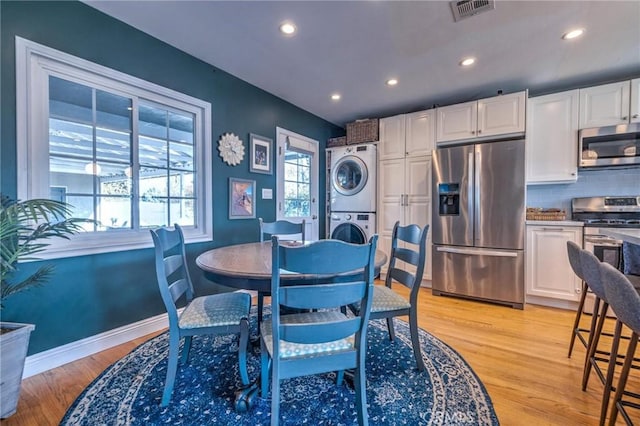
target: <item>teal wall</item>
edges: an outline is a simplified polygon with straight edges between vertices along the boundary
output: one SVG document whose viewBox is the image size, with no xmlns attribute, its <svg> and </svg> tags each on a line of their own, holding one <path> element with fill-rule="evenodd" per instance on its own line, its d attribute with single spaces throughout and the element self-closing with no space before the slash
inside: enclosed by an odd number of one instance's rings
<svg viewBox="0 0 640 426">
<path fill-rule="evenodd" d="M 53 1 L 38 2 L 0 1 L 1 54 L 1 98 L 0 193 L 16 197 L 15 35 L 212 103 L 213 183 L 213 242 L 188 245 L 188 255 L 197 293 L 202 294 L 219 291 L 220 287 L 207 281 L 193 263 L 197 254 L 210 248 L 257 240 L 257 220 L 228 220 L 228 177 L 256 179 L 259 194 L 262 188 L 276 188 L 276 175 L 250 174 L 247 158 L 237 167 L 228 167 L 217 154 L 217 141 L 223 133 L 232 132 L 241 137 L 248 153 L 248 134 L 254 133 L 275 139 L 275 127 L 279 126 L 320 141 L 322 150 L 328 138 L 344 134 L 344 130 L 247 83 L 79 2 Z M 37 325 L 30 342 L 29 354 L 36 353 L 162 313 L 164 309 L 155 282 L 152 249 L 147 249 L 57 260 L 54 279 L 44 286 L 19 295 L 7 301 L 1 313 L 3 320 L 32 323 Z M 275 220 L 275 200 L 260 200 L 258 196 L 257 216 L 270 220 Z M 26 273 L 38 267 L 39 263 L 23 264 L 21 272 Z M 324 155 L 320 154 L 320 182 L 324 182 Z M 324 205 L 325 193 L 320 191 L 320 206 Z M 320 230 L 322 236 L 325 225 L 321 215 Z M 233 40 L 213 40 L 212 43 L 227 43 Z"/>
</svg>

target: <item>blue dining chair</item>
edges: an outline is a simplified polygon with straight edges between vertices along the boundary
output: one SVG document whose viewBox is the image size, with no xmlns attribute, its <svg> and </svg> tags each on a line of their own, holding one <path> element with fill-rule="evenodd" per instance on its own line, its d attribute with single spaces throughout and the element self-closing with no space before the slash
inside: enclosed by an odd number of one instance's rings
<svg viewBox="0 0 640 426">
<path fill-rule="evenodd" d="M 403 226 L 397 221 L 394 226 L 392 236 L 390 258 L 384 286 L 378 285 L 374 286 L 373 297 L 371 308 L 370 319 L 386 319 L 389 337 L 393 341 L 395 337 L 393 318 L 399 316 L 408 316 L 413 350 L 418 370 L 424 372 L 425 366 L 421 351 L 417 320 L 418 314 L 417 310 L 418 296 L 426 260 L 426 243 L 429 226 L 422 228 L 414 224 Z M 395 282 L 407 287 L 410 291 L 408 300 L 394 291 L 391 286 Z M 360 307 L 358 304 L 350 305 L 352 312 L 357 313 Z M 412 265 L 413 271 L 408 269 L 406 265 Z"/>
<path fill-rule="evenodd" d="M 249 324 L 248 320 L 251 306 L 251 295 L 238 292 L 226 293 L 195 297 L 192 283 L 187 266 L 182 228 L 176 223 L 173 230 L 166 228 L 151 230 L 155 251 L 155 267 L 159 289 L 168 314 L 169 324 L 169 357 L 164 390 L 160 406 L 167 406 L 170 402 L 177 370 L 180 340 L 184 337 L 182 356 L 183 364 L 188 361 L 192 337 L 198 335 L 240 333 L 238 354 L 240 376 L 243 386 L 249 386 L 249 379 L 247 371 L 247 349 L 249 337 Z M 179 315 L 176 302 L 184 296 L 187 304 Z"/>
<path fill-rule="evenodd" d="M 284 220 L 278 220 L 274 222 L 264 222 L 262 218 L 259 218 L 260 236 L 260 242 L 263 242 L 265 237 L 270 238 L 275 235 L 278 236 L 288 235 L 286 236 L 296 235 L 300 235 L 300 241 L 304 243 L 305 241 L 305 229 L 306 221 L 303 219 L 301 223 L 295 223 Z M 257 297 L 258 327 L 262 321 L 263 315 L 263 309 L 265 293 L 259 291 Z"/>
<path fill-rule="evenodd" d="M 374 277 L 375 254 L 378 236 L 374 235 L 367 244 L 357 245 L 335 240 L 319 240 L 308 245 L 296 246 L 281 245 L 277 237 L 272 237 L 272 278 L 271 282 L 272 316 L 261 324 L 261 394 L 265 398 L 271 383 L 271 426 L 279 424 L 280 381 L 288 378 L 337 371 L 337 384 L 341 385 L 345 369 L 355 369 L 355 384 L 357 417 L 360 425 L 368 425 L 365 370 L 366 336 Z M 291 285 L 284 285 L 282 278 L 284 270 L 309 275 L 309 281 Z M 363 270 L 350 281 L 342 277 L 341 282 L 320 284 L 316 278 L 348 273 Z M 341 312 L 340 307 L 359 302 L 364 308 L 354 317 L 350 317 Z M 301 313 L 282 314 L 281 306 L 305 311 Z"/>
</svg>

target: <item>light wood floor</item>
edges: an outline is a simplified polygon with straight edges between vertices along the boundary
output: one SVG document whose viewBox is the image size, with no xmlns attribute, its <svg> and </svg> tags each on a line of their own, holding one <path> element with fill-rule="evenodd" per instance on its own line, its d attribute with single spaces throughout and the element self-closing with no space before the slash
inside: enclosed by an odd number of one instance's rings
<svg viewBox="0 0 640 426">
<path fill-rule="evenodd" d="M 492 399 L 501 425 L 597 425 L 603 388 L 593 373 L 587 392 L 580 391 L 585 349 L 577 342 L 571 359 L 567 358 L 568 343 L 574 316 L 573 312 L 550 308 L 528 305 L 522 310 L 454 298 L 432 296 L 429 289 L 420 289 L 420 326 L 448 344 L 461 354 L 481 379 Z M 152 335 L 150 335 L 24 380 L 18 412 L 8 419 L 2 421 L 2 425 L 41 426 L 58 424 L 68 407 L 85 387 L 106 368 Z M 634 412 L 634 422 L 640 424 L 640 414 Z M 640 381 L 628 384 L 640 390 Z M 619 416 L 618 424 L 624 424 Z"/>
</svg>

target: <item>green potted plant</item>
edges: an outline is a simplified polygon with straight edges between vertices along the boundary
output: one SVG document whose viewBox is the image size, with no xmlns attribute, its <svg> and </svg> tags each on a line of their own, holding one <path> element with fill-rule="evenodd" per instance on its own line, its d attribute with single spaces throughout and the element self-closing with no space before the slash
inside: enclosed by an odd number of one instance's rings
<svg viewBox="0 0 640 426">
<path fill-rule="evenodd" d="M 49 264 L 42 266 L 33 273 L 25 277 L 18 277 L 20 262 L 37 259 L 33 256 L 45 250 L 49 243 L 45 240 L 56 237 L 66 238 L 82 229 L 82 223 L 87 223 L 85 219 L 70 218 L 70 206 L 62 202 L 45 199 L 35 199 L 23 201 L 16 201 L 4 196 L 0 196 L 0 309 L 4 306 L 5 300 L 15 294 L 43 284 L 51 277 L 54 267 Z M 0 396 L 0 418 L 7 418 L 16 411 L 24 366 L 30 335 L 35 326 L 31 324 L 0 322 Z"/>
</svg>

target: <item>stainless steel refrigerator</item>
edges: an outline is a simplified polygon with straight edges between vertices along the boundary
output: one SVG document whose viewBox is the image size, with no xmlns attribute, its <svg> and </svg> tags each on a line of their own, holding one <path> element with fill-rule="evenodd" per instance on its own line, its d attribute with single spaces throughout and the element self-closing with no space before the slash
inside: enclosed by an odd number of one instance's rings
<svg viewBox="0 0 640 426">
<path fill-rule="evenodd" d="M 525 140 L 519 139 L 439 148 L 433 154 L 433 189 L 432 240 L 434 245 L 432 253 L 432 281 L 433 293 L 437 295 L 454 295 L 511 305 L 516 308 L 522 308 L 524 303 L 524 246 L 525 224 Z"/>
</svg>

